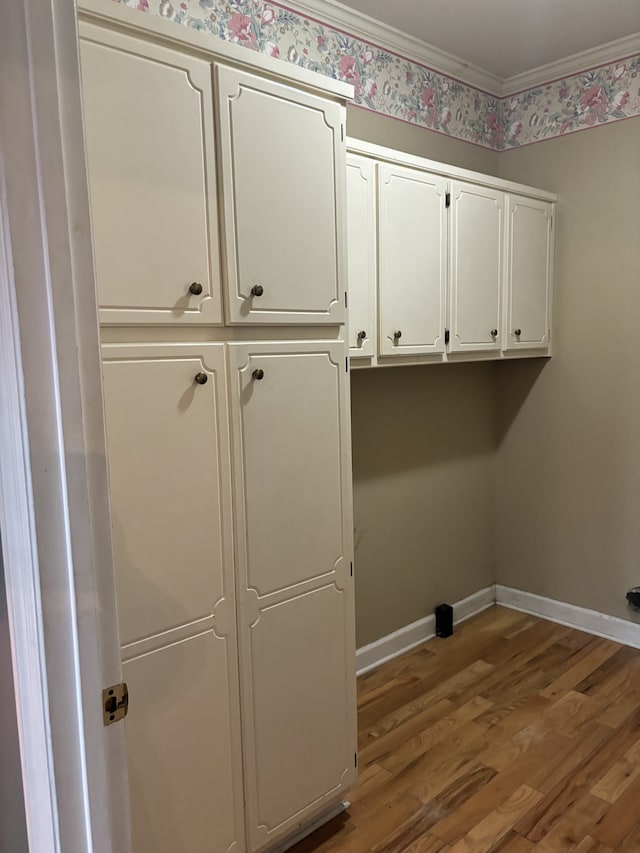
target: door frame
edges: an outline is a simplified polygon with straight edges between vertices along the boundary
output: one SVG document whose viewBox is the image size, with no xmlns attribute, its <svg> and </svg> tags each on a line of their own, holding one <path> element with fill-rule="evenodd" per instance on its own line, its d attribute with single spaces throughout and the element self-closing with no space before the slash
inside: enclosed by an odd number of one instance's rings
<svg viewBox="0 0 640 853">
<path fill-rule="evenodd" d="M 116 616 L 97 314 L 83 130 L 75 4 L 66 0 L 22 0 L 3 9 L 0 45 L 0 521 L 29 849 L 37 853 L 129 853 L 131 847 L 124 725 L 102 726 L 102 688 L 120 680 L 120 659 Z"/>
</svg>

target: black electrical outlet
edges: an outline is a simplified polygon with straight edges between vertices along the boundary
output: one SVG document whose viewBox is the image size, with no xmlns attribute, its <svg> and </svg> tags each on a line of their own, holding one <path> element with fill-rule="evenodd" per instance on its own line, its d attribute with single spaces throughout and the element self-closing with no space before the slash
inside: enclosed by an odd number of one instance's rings
<svg viewBox="0 0 640 853">
<path fill-rule="evenodd" d="M 435 608 L 436 630 L 436 636 L 444 638 L 453 635 L 453 607 L 448 604 L 441 604 Z"/>
<path fill-rule="evenodd" d="M 630 606 L 635 609 L 640 610 L 640 587 L 634 587 L 627 593 L 626 597 L 628 601 Z"/>
</svg>

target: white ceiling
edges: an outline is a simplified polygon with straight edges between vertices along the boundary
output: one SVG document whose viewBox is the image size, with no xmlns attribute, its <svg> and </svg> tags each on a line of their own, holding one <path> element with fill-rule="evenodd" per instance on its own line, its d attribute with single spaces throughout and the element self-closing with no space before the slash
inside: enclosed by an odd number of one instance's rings
<svg viewBox="0 0 640 853">
<path fill-rule="evenodd" d="M 341 0 L 342 5 L 365 14 L 504 79 L 640 31 L 640 0 Z"/>
</svg>

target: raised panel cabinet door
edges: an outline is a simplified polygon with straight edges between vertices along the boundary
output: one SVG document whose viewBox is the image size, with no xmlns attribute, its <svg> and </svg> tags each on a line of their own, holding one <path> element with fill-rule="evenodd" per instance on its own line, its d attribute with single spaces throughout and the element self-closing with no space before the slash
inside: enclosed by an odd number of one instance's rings
<svg viewBox="0 0 640 853">
<path fill-rule="evenodd" d="M 344 107 L 338 103 L 219 64 L 216 73 L 223 211 L 228 322 L 256 324 L 337 324 L 345 321 L 346 259 Z"/>
<path fill-rule="evenodd" d="M 374 356 L 376 339 L 376 218 L 375 163 L 371 159 L 347 153 L 347 236 L 348 272 L 348 330 L 349 353 L 351 357 Z"/>
<path fill-rule="evenodd" d="M 243 700 L 243 735 L 249 847 L 253 852 L 265 848 L 341 799 L 355 779 L 356 724 L 355 707 L 355 646 L 352 562 L 352 522 L 346 348 L 342 342 L 291 343 L 277 344 L 229 344 L 230 393 L 233 426 L 239 635 Z"/>
<path fill-rule="evenodd" d="M 451 185 L 450 273 L 450 348 L 451 352 L 478 351 L 499 351 L 501 346 L 501 305 L 503 274 L 504 194 L 490 188 L 454 181 Z"/>
<path fill-rule="evenodd" d="M 231 484 L 226 373 L 224 344 L 103 344 L 103 375 L 118 617 L 125 677 L 129 682 L 130 708 L 126 722 L 134 853 L 172 853 L 180 848 L 195 853 L 227 853 L 244 849 L 242 771 L 231 505 Z"/>
<path fill-rule="evenodd" d="M 221 324 L 222 320 L 214 145 L 213 98 L 209 63 L 119 32 L 81 23 L 81 51 L 84 112 L 100 322 L 112 324 Z"/>
<path fill-rule="evenodd" d="M 445 349 L 444 338 L 445 313 L 447 220 L 446 215 L 446 179 L 413 169 L 381 163 L 378 167 L 379 219 L 379 352 L 382 356 L 443 353 Z"/>
<path fill-rule="evenodd" d="M 506 290 L 506 319 L 503 345 L 505 350 L 532 349 L 548 350 L 550 342 L 553 232 L 553 204 L 519 196 L 507 196 L 508 228 Z"/>
</svg>

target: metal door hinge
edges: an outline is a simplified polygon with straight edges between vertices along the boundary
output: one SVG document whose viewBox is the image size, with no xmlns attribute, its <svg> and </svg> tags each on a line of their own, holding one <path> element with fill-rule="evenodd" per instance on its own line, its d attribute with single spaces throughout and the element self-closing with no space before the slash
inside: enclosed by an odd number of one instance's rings
<svg viewBox="0 0 640 853">
<path fill-rule="evenodd" d="M 345 359 L 345 369 L 348 374 L 349 371 L 349 360 L 347 356 Z"/>
<path fill-rule="evenodd" d="M 451 202 L 451 194 L 450 192 L 446 192 L 445 197 L 445 207 L 449 209 Z"/>
<path fill-rule="evenodd" d="M 103 722 L 106 727 L 124 718 L 128 714 L 129 697 L 127 684 L 123 681 L 122 683 L 106 688 L 102 691 L 103 709 Z"/>
<path fill-rule="evenodd" d="M 445 329 L 444 334 L 444 338 L 445 344 L 448 344 L 450 340 L 450 333 L 449 329 Z"/>
<path fill-rule="evenodd" d="M 353 577 L 353 563 L 354 562 L 350 561 L 350 576 Z"/>
<path fill-rule="evenodd" d="M 348 294 L 346 290 L 344 293 L 345 304 L 345 308 L 348 308 Z"/>
<path fill-rule="evenodd" d="M 358 763 L 358 758 L 357 753 L 354 753 L 354 765 L 357 769 Z"/>
</svg>

